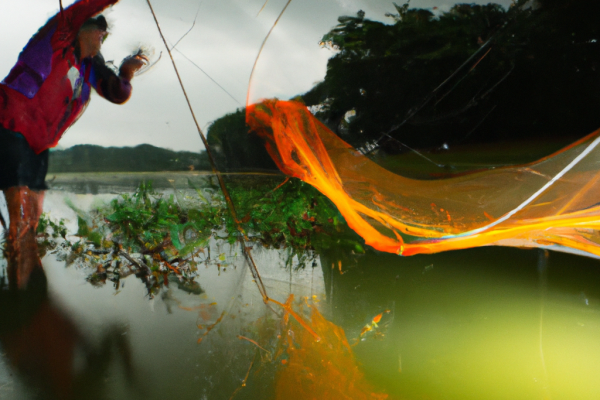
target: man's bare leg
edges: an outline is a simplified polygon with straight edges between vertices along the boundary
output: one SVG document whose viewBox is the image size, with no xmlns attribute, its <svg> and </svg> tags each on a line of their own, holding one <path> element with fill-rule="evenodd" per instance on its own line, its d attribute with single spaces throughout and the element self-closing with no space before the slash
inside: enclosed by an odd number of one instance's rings
<svg viewBox="0 0 600 400">
<path fill-rule="evenodd" d="M 10 219 L 8 235 L 6 242 L 6 253 L 8 264 L 9 285 L 13 288 L 26 289 L 31 273 L 35 270 L 42 267 L 38 252 L 36 234 L 38 224 L 43 208 L 44 192 L 33 190 L 25 186 L 8 188 L 4 192 L 6 199 Z"/>
</svg>

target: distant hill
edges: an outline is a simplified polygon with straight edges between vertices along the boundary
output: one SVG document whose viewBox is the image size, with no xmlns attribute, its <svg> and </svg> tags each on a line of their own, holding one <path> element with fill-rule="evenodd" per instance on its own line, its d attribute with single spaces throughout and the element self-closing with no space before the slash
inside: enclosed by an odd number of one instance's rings
<svg viewBox="0 0 600 400">
<path fill-rule="evenodd" d="M 143 172 L 166 171 L 179 171 L 190 170 L 193 166 L 194 170 L 211 170 L 208 157 L 205 151 L 200 152 L 174 151 L 145 144 L 134 147 L 105 147 L 94 145 L 79 145 L 63 150 L 55 150 L 50 153 L 49 172 L 53 173 L 68 172 Z"/>
</svg>

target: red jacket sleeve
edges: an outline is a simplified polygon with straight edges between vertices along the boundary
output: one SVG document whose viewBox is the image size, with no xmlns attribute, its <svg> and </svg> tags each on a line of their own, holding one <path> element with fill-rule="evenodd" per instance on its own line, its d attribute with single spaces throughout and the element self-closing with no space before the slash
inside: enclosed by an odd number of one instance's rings
<svg viewBox="0 0 600 400">
<path fill-rule="evenodd" d="M 132 89 L 129 79 L 125 78 L 120 74 L 118 75 L 110 68 L 106 65 L 104 59 L 100 53 L 92 59 L 92 72 L 89 83 L 92 85 L 98 94 L 110 102 L 118 104 L 123 104 L 130 98 Z"/>
</svg>

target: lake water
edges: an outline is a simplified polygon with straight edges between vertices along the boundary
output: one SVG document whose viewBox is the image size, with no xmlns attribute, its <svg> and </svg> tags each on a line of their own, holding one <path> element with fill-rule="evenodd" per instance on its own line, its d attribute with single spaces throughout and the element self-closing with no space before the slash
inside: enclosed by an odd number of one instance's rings
<svg viewBox="0 0 600 400">
<path fill-rule="evenodd" d="M 333 350 L 330 360 L 352 364 L 374 393 L 385 393 L 392 399 L 596 399 L 600 397 L 600 261 L 562 253 L 492 247 L 405 258 L 371 251 L 360 255 L 334 249 L 315 255 L 315 266 L 302 269 L 286 266 L 289 254 L 286 250 L 267 250 L 255 244 L 252 251 L 269 296 L 283 304 L 291 293 L 295 295 L 294 310 L 310 325 L 309 307 L 316 308 L 331 324 L 329 329 L 342 328 L 349 345 L 345 358 L 338 357 L 336 340 L 317 331 L 322 337 L 319 346 Z M 281 352 L 281 337 L 299 344 L 305 329 L 298 324 L 282 328 L 283 308 L 273 304 L 265 306 L 239 247 L 220 241 L 210 242 L 210 258 L 201 263 L 194 290 L 174 280 L 151 296 L 143 283 L 134 276 L 100 285 L 86 281 L 91 269 L 69 265 L 50 252 L 43 259 L 47 285 L 41 279 L 36 290 L 18 294 L 0 290 L 0 399 L 42 399 L 65 398 L 88 399 L 283 399 L 280 384 L 287 381 L 286 373 L 310 356 L 310 345 Z M 76 215 L 63 203 L 66 197 L 84 209 L 114 197 L 125 186 L 101 184 L 92 189 L 64 187 L 48 192 L 45 205 L 52 215 L 67 218 L 69 230 L 76 229 Z M 331 388 L 339 383 L 344 395 L 326 395 L 326 391 L 312 393 L 313 398 L 366 398 L 348 385 L 347 366 L 336 365 L 320 370 L 308 365 L 299 367 L 298 383 L 306 388 L 315 388 L 315 372 L 325 374 Z M 328 357 L 324 351 L 316 356 L 325 366 Z"/>
</svg>

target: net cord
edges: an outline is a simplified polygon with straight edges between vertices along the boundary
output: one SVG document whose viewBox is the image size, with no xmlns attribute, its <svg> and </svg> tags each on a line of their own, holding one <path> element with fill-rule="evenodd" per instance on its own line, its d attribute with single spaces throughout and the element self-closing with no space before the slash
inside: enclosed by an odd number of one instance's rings
<svg viewBox="0 0 600 400">
<path fill-rule="evenodd" d="M 598 137 L 580 154 L 574 159 L 564 168 L 542 187 L 517 207 L 497 220 L 483 227 L 456 235 L 450 235 L 441 238 L 445 239 L 463 237 L 478 234 L 491 228 L 507 220 L 527 206 L 560 179 L 592 151 L 595 149 L 600 142 L 600 137 Z"/>
<path fill-rule="evenodd" d="M 257 267 L 244 238 L 244 232 L 239 220 L 237 217 L 237 213 L 222 176 L 216 165 L 211 149 L 205 136 L 198 122 L 181 77 L 165 37 L 163 33 L 156 15 L 152 6 L 150 0 L 146 0 L 149 7 L 161 38 L 168 53 L 173 67 L 193 119 L 200 137 L 205 147 L 213 172 L 217 177 L 221 189 L 225 197 L 228 208 L 240 234 L 239 239 L 241 243 L 244 256 L 248 260 L 248 264 L 259 291 L 265 303 L 268 303 L 269 299 L 266 289 L 258 271 Z"/>
</svg>

